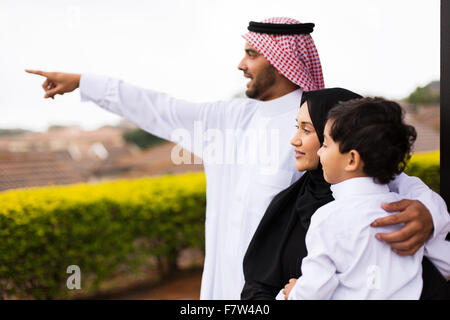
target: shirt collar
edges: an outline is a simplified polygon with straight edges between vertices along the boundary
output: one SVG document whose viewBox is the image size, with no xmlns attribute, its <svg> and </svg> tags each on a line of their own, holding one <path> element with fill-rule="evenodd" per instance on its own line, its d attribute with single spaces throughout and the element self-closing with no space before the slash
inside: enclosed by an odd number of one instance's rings
<svg viewBox="0 0 450 320">
<path fill-rule="evenodd" d="M 304 92 L 300 89 L 296 89 L 296 90 L 276 99 L 268 101 L 259 101 L 259 110 L 262 115 L 267 116 L 272 116 L 286 112 L 287 112 L 295 108 L 299 109 L 301 100 L 302 92 Z"/>
<path fill-rule="evenodd" d="M 372 177 L 359 177 L 355 178 L 352 178 L 330 186 L 334 198 L 337 199 L 355 195 L 367 195 L 374 194 L 389 193 L 390 190 L 387 184 L 377 184 Z"/>
</svg>

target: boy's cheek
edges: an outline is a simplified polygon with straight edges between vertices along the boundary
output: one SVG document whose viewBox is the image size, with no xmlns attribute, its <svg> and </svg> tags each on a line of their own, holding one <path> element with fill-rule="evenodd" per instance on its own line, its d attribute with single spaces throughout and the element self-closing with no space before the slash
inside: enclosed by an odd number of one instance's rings
<svg viewBox="0 0 450 320">
<path fill-rule="evenodd" d="M 327 165 L 327 160 L 324 153 L 321 153 L 320 160 L 320 164 L 321 162 L 324 171 L 326 170 L 325 168 Z"/>
<path fill-rule="evenodd" d="M 329 181 L 328 170 L 328 163 L 326 157 L 322 155 L 320 158 L 320 163 L 321 161 L 323 171 L 324 173 L 324 177 L 327 182 L 329 182 L 328 179 Z"/>
</svg>

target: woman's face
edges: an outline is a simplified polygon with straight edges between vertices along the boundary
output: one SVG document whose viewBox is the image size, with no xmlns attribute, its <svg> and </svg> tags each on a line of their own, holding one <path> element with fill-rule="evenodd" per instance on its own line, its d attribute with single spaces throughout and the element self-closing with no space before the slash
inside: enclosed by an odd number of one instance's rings
<svg viewBox="0 0 450 320">
<path fill-rule="evenodd" d="M 295 159 L 296 157 L 295 167 L 297 171 L 313 170 L 317 168 L 319 163 L 319 157 L 317 153 L 320 147 L 320 143 L 317 135 L 311 120 L 307 104 L 305 101 L 302 105 L 297 114 L 297 126 L 298 130 L 290 142 L 295 148 Z"/>
</svg>

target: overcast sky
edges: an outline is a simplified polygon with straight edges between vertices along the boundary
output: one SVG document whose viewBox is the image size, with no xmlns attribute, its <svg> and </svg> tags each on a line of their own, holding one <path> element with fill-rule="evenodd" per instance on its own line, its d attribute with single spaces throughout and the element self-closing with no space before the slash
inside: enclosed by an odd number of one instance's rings
<svg viewBox="0 0 450 320">
<path fill-rule="evenodd" d="M 150 1 L 128 0 L 124 1 L 102 0 L 0 0 L 0 128 L 24 128 L 41 131 L 53 124 L 76 124 L 90 130 L 105 124 L 116 124 L 120 119 L 90 103 L 80 103 L 79 91 L 52 99 L 43 99 L 42 83 L 44 79 L 24 72 L 24 68 L 81 73 L 88 72 L 114 76 L 143 87 L 164 91 L 177 97 L 195 101 L 212 101 L 230 98 L 237 93 L 243 92 L 247 81 L 236 68 L 244 53 L 244 41 L 241 36 L 245 32 L 249 21 L 260 21 L 266 17 L 287 16 L 305 22 L 317 24 L 312 35 L 320 54 L 326 87 L 344 87 L 366 95 L 380 95 L 394 99 L 402 99 L 418 86 L 439 79 L 440 25 L 440 0 L 340 0 L 279 0 L 275 1 L 257 0 L 180 0 Z"/>
</svg>

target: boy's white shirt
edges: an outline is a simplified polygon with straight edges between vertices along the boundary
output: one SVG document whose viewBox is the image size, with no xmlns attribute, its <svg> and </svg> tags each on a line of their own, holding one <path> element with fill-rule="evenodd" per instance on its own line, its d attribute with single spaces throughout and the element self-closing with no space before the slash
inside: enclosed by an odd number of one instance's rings
<svg viewBox="0 0 450 320">
<path fill-rule="evenodd" d="M 211 133 L 210 139 L 214 139 L 214 133 L 218 131 L 223 132 L 228 129 L 241 131 L 245 133 L 253 130 L 269 133 L 274 129 L 279 131 L 278 143 L 281 149 L 276 154 L 278 163 L 269 163 L 269 171 L 274 168 L 276 172 L 271 174 L 261 174 L 261 170 L 268 169 L 268 164 L 262 163 L 258 165 L 218 165 L 204 160 L 205 173 L 207 182 L 207 202 L 205 232 L 205 261 L 201 289 L 201 299 L 239 299 L 244 282 L 242 263 L 248 245 L 268 205 L 274 196 L 297 180 L 303 174 L 295 171 L 293 149 L 289 142 L 295 132 L 295 118 L 297 114 L 302 93 L 300 89 L 274 100 L 265 102 L 252 99 L 234 99 L 227 101 L 200 103 L 194 103 L 174 98 L 164 93 L 142 88 L 110 77 L 88 74 L 82 74 L 80 82 L 81 101 L 90 101 L 107 110 L 121 116 L 153 134 L 179 144 L 201 157 L 195 148 L 196 141 L 192 144 L 174 139 L 173 135 L 176 130 L 183 130 L 194 137 L 196 132 L 195 121 L 202 121 L 203 127 L 198 130 L 199 135 Z M 400 174 L 390 185 L 391 190 L 400 193 L 404 197 L 421 200 L 431 213 L 435 229 L 434 236 L 450 224 L 446 219 L 448 214 L 445 202 L 419 179 Z M 201 148 L 207 149 L 209 145 L 206 139 L 199 139 Z M 270 153 L 272 162 L 275 153 Z"/>
<path fill-rule="evenodd" d="M 302 276 L 297 280 L 288 297 L 289 300 L 304 299 L 419 299 L 422 288 L 422 260 L 424 253 L 445 277 L 450 277 L 450 242 L 444 240 L 450 228 L 443 229 L 413 256 L 400 256 L 393 252 L 388 244 L 375 239 L 375 234 L 379 232 L 392 232 L 402 226 L 395 226 L 376 228 L 369 227 L 372 221 L 388 214 L 380 207 L 381 203 L 401 200 L 403 196 L 390 192 L 387 185 L 376 184 L 372 178 L 365 177 L 350 179 L 331 186 L 335 200 L 318 209 L 312 217 L 310 226 L 306 236 L 307 255 L 302 261 Z M 276 299 L 285 300 L 281 289 Z"/>
</svg>

